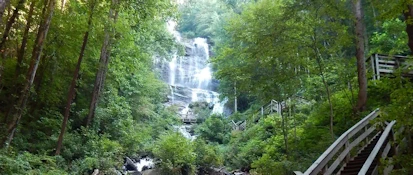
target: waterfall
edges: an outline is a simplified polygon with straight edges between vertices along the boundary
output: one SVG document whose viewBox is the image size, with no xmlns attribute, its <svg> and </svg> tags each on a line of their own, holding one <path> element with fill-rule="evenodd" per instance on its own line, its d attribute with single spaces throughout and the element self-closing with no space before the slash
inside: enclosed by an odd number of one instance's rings
<svg viewBox="0 0 413 175">
<path fill-rule="evenodd" d="M 185 56 L 180 56 L 175 51 L 170 59 L 163 59 L 161 64 L 158 58 L 156 62 L 162 79 L 170 85 L 170 94 L 168 97 L 168 101 L 167 105 L 174 105 L 178 106 L 179 114 L 182 119 L 195 119 L 196 117 L 189 105 L 195 102 L 206 102 L 212 111 L 211 114 L 222 114 L 224 110 L 224 106 L 227 100 L 220 101 L 219 93 L 215 92 L 218 85 L 218 81 L 214 80 L 211 65 L 209 62 L 210 56 L 210 51 L 207 39 L 203 38 L 186 39 L 181 37 L 180 33 L 175 30 L 176 22 L 170 21 L 168 23 L 168 31 L 175 37 L 176 41 L 185 47 Z M 176 127 L 176 129 L 189 139 L 193 139 L 193 138 L 188 131 L 189 126 L 185 126 Z M 160 66 L 166 64 L 170 66 Z"/>
<path fill-rule="evenodd" d="M 177 53 L 174 53 L 172 60 L 169 63 L 170 74 L 169 83 L 170 85 L 174 85 L 175 83 L 176 67 L 177 57 Z"/>
<path fill-rule="evenodd" d="M 174 88 L 171 84 L 169 87 L 170 87 L 171 95 L 171 100 L 173 104 L 174 101 Z"/>
</svg>

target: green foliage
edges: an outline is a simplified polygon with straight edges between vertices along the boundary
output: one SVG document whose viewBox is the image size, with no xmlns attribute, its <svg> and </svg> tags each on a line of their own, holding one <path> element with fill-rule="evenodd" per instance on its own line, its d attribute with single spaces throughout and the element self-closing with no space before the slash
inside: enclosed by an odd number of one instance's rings
<svg viewBox="0 0 413 175">
<path fill-rule="evenodd" d="M 195 132 L 198 136 L 202 138 L 206 141 L 210 143 L 217 143 L 221 144 L 229 142 L 228 141 L 228 134 L 230 130 L 229 125 L 228 126 L 229 121 L 224 118 L 223 116 L 217 115 L 212 115 L 204 121 L 202 124 L 196 127 Z"/>
<path fill-rule="evenodd" d="M 85 128 L 85 117 L 87 116 L 104 36 L 111 1 L 68 1 L 63 8 L 59 0 L 56 6 L 41 55 L 41 59 L 24 115 L 21 120 L 10 149 L 16 153 L 1 155 L 1 163 L 0 174 L 64 174 L 68 172 L 75 174 L 90 174 L 91 170 L 97 168 L 105 174 L 113 174 L 113 167 L 120 168 L 125 155 L 132 156 L 139 154 L 151 154 L 153 144 L 156 138 L 177 123 L 175 112 L 162 106 L 167 92 L 165 85 L 153 71 L 152 57 L 170 54 L 179 47 L 175 42 L 173 37 L 167 30 L 165 21 L 176 18 L 176 4 L 168 0 L 155 0 L 153 1 L 119 1 L 119 6 L 115 7 L 117 11 L 117 19 L 111 35 L 114 39 L 111 43 L 110 61 L 93 122 L 89 127 Z M 27 19 L 28 8 L 21 9 L 21 14 L 12 29 L 12 33 L 7 40 L 5 47 L 7 51 L 0 67 L 5 68 L 0 73 L 0 101 L 1 137 L 11 119 L 8 113 L 18 99 L 30 64 L 30 56 L 41 20 L 42 9 L 45 5 L 43 1 L 32 1 L 35 2 L 33 19 L 28 35 L 28 41 L 21 71 L 16 73 L 17 57 Z M 53 157 L 62 122 L 64 108 L 67 98 L 68 90 L 78 59 L 84 35 L 88 29 L 89 37 L 76 85 L 76 95 L 72 102 L 68 125 L 66 129 L 61 156 Z M 93 12 L 92 24 L 89 31 L 87 25 L 88 17 Z M 40 166 L 38 162 L 44 161 L 45 166 Z M 4 21 L 11 16 L 3 15 Z"/>
<path fill-rule="evenodd" d="M 160 136 L 155 143 L 153 148 L 153 152 L 155 156 L 161 160 L 160 167 L 164 174 L 181 174 L 185 172 L 193 174 L 194 170 L 194 166 L 196 159 L 196 153 L 195 155 L 193 144 L 179 133 L 175 132 L 169 132 L 171 133 L 166 133 Z"/>
<path fill-rule="evenodd" d="M 196 156 L 196 165 L 202 167 L 217 167 L 223 164 L 223 155 L 221 154 L 219 154 L 218 149 L 214 146 L 206 143 L 204 140 L 197 138 L 194 144 Z"/>
<path fill-rule="evenodd" d="M 209 38 L 214 37 L 216 34 L 218 25 L 222 19 L 224 13 L 226 13 L 230 10 L 224 7 L 226 7 L 221 0 L 191 0 L 185 3 L 180 6 L 181 17 L 179 23 L 179 27 L 178 29 L 185 37 L 190 38 L 200 37 Z"/>
<path fill-rule="evenodd" d="M 28 152 L 22 152 L 18 154 L 12 153 L 8 153 L 4 150 L 1 150 L 0 155 L 0 172 L 3 174 L 20 174 L 37 175 L 44 174 L 46 175 L 61 174 L 63 175 L 68 173 L 64 171 L 65 167 L 64 160 L 60 157 L 55 157 L 44 155 L 35 155 Z"/>
<path fill-rule="evenodd" d="M 383 22 L 382 27 L 382 31 L 374 33 L 372 38 L 371 39 L 371 47 L 370 52 L 371 54 L 376 53 L 393 55 L 396 54 L 402 54 L 407 52 L 408 51 L 407 42 L 406 37 L 407 39 L 407 34 L 405 31 L 406 26 L 405 22 L 404 22 L 399 19 L 392 19 L 394 20 L 390 20 Z"/>
<path fill-rule="evenodd" d="M 193 112 L 197 119 L 197 120 L 204 121 L 209 117 L 212 111 L 212 109 L 208 103 L 206 102 L 194 102 L 190 104 L 189 103 L 189 107 Z"/>
</svg>

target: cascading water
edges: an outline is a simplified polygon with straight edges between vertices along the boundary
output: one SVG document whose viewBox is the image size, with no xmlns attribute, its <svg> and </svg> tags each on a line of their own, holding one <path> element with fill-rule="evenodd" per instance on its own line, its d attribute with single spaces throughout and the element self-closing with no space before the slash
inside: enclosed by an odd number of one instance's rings
<svg viewBox="0 0 413 175">
<path fill-rule="evenodd" d="M 192 103 L 197 102 L 207 102 L 211 108 L 212 106 L 212 113 L 219 114 L 223 113 L 226 100 L 220 102 L 219 97 L 219 93 L 215 92 L 219 83 L 213 79 L 211 66 L 209 62 L 210 53 L 207 39 L 203 38 L 197 38 L 188 40 L 181 38 L 181 35 L 175 29 L 176 22 L 170 21 L 168 24 L 168 29 L 174 36 L 177 42 L 185 46 L 185 56 L 178 56 L 178 52 L 175 52 L 169 62 L 163 62 L 162 64 L 157 61 L 157 66 L 160 70 L 162 79 L 170 85 L 169 105 L 175 105 L 179 107 L 179 114 L 184 119 L 195 119 L 196 117 L 188 106 Z M 194 139 L 187 131 L 188 126 L 184 125 L 177 129 L 185 136 L 190 139 Z M 161 66 L 166 63 L 169 66 Z"/>
</svg>

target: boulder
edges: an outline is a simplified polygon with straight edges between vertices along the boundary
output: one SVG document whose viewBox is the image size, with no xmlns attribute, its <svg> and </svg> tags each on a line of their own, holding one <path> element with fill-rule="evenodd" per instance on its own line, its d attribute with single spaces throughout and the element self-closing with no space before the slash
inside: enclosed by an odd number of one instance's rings
<svg viewBox="0 0 413 175">
<path fill-rule="evenodd" d="M 125 158 L 125 162 L 124 166 L 126 171 L 138 171 L 138 168 L 137 167 L 132 160 L 128 157 Z"/>
</svg>

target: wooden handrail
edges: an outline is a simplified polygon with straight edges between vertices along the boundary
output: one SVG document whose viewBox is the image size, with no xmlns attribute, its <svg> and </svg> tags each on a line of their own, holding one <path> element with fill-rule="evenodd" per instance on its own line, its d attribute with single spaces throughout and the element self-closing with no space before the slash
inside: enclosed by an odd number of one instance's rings
<svg viewBox="0 0 413 175">
<path fill-rule="evenodd" d="M 381 136 L 374 148 L 370 154 L 366 161 L 363 165 L 361 169 L 358 174 L 359 175 L 365 175 L 369 169 L 374 160 L 376 159 L 378 155 L 380 150 L 384 144 L 386 140 L 389 136 L 392 130 L 393 126 L 396 122 L 397 121 L 392 121 L 392 122 L 388 124 Z"/>
<path fill-rule="evenodd" d="M 318 158 L 307 170 L 303 173 L 299 171 L 293 171 L 298 175 L 302 175 L 300 174 L 309 175 L 314 175 L 319 174 L 322 169 L 325 168 L 330 172 L 331 172 L 335 169 L 336 169 L 339 164 L 335 163 L 334 166 L 328 167 L 327 169 L 327 165 L 330 160 L 334 157 L 343 146 L 347 146 L 345 148 L 350 150 L 359 143 L 353 143 L 349 144 L 349 139 L 351 138 L 357 133 L 369 124 L 369 122 L 377 117 L 379 113 L 379 109 L 376 109 L 344 133 Z M 367 135 L 363 138 L 357 138 L 355 142 L 359 142 L 366 137 L 367 137 Z M 340 159 L 344 159 L 344 157 L 339 155 Z M 349 148 L 348 145 L 352 145 Z"/>
</svg>

